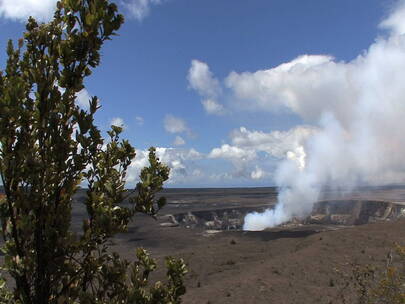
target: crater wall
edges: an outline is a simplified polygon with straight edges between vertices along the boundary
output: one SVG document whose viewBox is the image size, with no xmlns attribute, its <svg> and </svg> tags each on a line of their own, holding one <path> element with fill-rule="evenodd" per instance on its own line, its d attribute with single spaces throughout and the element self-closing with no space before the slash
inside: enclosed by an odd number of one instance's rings
<svg viewBox="0 0 405 304">
<path fill-rule="evenodd" d="M 345 226 L 362 225 L 372 222 L 393 220 L 400 217 L 405 216 L 405 205 L 402 203 L 374 200 L 324 200 L 316 203 L 310 215 L 303 218 L 295 218 L 291 221 L 280 226 L 283 227 L 293 227 L 307 225 L 328 225 Z M 241 230 L 243 226 L 243 221 L 246 214 L 254 211 L 261 212 L 265 210 L 269 206 L 258 206 L 254 207 L 240 207 L 205 210 L 189 211 L 190 212 L 163 215 L 160 219 L 162 226 L 182 226 L 188 228 L 200 228 L 208 230 Z"/>
</svg>

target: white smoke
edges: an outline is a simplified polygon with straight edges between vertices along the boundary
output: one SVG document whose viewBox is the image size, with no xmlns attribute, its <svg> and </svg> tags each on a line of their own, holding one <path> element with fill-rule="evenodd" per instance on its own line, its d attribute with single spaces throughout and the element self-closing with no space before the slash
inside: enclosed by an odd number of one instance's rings
<svg viewBox="0 0 405 304">
<path fill-rule="evenodd" d="M 239 74 L 233 73 L 228 77 L 228 85 L 240 99 L 256 100 L 258 107 L 264 108 L 276 105 L 287 107 L 307 121 L 317 122 L 319 129 L 301 148 L 290 153 L 286 160 L 282 162 L 277 171 L 276 182 L 280 190 L 276 207 L 263 213 L 252 213 L 245 216 L 244 230 L 261 230 L 281 224 L 295 217 L 303 217 L 309 214 L 323 187 L 332 185 L 345 189 L 361 185 L 377 185 L 403 182 L 405 178 L 405 43 L 405 20 L 400 16 L 405 16 L 405 1 L 401 1 L 393 12 L 379 26 L 388 30 L 388 37 L 380 37 L 371 45 L 367 51 L 349 63 L 337 62 L 327 56 L 322 57 L 302 56 L 288 63 L 270 70 Z M 256 90 L 250 90 L 256 86 Z"/>
</svg>

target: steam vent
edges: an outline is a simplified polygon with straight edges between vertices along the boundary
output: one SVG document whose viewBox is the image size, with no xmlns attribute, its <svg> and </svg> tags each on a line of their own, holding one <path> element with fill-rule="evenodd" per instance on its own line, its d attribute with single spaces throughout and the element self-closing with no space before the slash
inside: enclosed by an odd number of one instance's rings
<svg viewBox="0 0 405 304">
<path fill-rule="evenodd" d="M 336 227 L 360 225 L 378 221 L 386 221 L 393 220 L 400 217 L 405 217 L 405 203 L 371 200 L 326 200 L 320 201 L 315 204 L 311 215 L 303 219 L 295 218 L 291 221 L 281 225 L 279 227 L 288 228 L 301 227 L 305 225 L 322 225 Z M 168 214 L 160 218 L 161 226 L 181 226 L 192 229 L 197 228 L 209 230 L 242 230 L 245 215 L 253 211 L 262 212 L 268 207 L 262 206 L 257 207 L 240 207 L 219 209 L 190 211 L 185 213 L 172 214 Z"/>
</svg>

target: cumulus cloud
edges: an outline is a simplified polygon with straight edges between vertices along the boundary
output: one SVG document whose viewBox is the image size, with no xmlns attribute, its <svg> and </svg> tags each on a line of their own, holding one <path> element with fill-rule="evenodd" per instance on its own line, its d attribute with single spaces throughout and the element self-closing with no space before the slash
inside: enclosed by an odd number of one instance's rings
<svg viewBox="0 0 405 304">
<path fill-rule="evenodd" d="M 265 152 L 271 156 L 278 158 L 285 158 L 289 152 L 293 152 L 299 147 L 303 146 L 307 139 L 314 134 L 317 130 L 316 128 L 309 126 L 298 126 L 287 131 L 273 131 L 269 133 L 255 130 L 251 131 L 242 126 L 239 129 L 232 131 L 230 136 L 233 145 L 242 148 Z"/>
<path fill-rule="evenodd" d="M 180 136 L 176 136 L 174 142 L 173 140 L 173 145 L 176 146 L 180 146 L 185 144 L 186 143 L 184 139 Z"/>
<path fill-rule="evenodd" d="M 254 170 L 255 171 L 252 171 L 250 175 L 252 180 L 253 179 L 255 180 L 262 179 L 265 175 L 265 173 L 260 167 L 256 166 Z"/>
<path fill-rule="evenodd" d="M 151 7 L 155 5 L 161 4 L 164 0 L 124 0 L 123 4 L 127 9 L 132 17 L 140 21 L 141 21 L 150 14 Z"/>
<path fill-rule="evenodd" d="M 171 148 L 159 147 L 155 149 L 157 157 L 171 169 L 169 177 L 168 184 L 186 184 L 194 181 L 198 181 L 205 176 L 203 172 L 196 163 L 196 161 L 201 159 L 205 156 L 194 149 L 187 149 Z M 146 150 L 137 150 L 137 154 L 135 158 L 132 162 L 128 170 L 128 176 L 127 181 L 129 185 L 134 185 L 139 179 L 139 175 L 142 168 L 149 165 L 148 160 L 148 156 L 149 152 Z"/>
<path fill-rule="evenodd" d="M 197 60 L 192 60 L 188 75 L 188 80 L 191 88 L 197 91 L 200 95 L 205 96 L 217 96 L 221 90 L 219 82 L 213 75 L 209 68 L 207 64 L 201 61 Z"/>
<path fill-rule="evenodd" d="M 0 0 L 0 16 L 2 17 L 25 22 L 27 18 L 31 16 L 35 18 L 39 21 L 47 21 L 51 19 L 54 11 L 56 7 L 57 0 Z"/>
<path fill-rule="evenodd" d="M 306 140 L 316 129 L 306 126 L 300 126 L 291 130 L 282 132 L 276 131 L 268 133 L 247 129 L 243 127 L 230 133 L 230 143 L 214 148 L 207 154 L 200 153 L 194 149 L 174 148 L 161 147 L 157 148 L 157 156 L 171 168 L 169 185 L 232 185 L 241 185 L 246 182 L 261 183 L 272 178 L 276 161 L 285 158 L 293 159 L 294 157 L 298 160 L 300 155 L 299 150 Z M 130 167 L 128 180 L 131 185 L 137 181 L 140 170 L 148 164 L 148 150 L 138 150 L 137 155 Z M 173 144 L 182 144 L 182 139 L 179 135 Z"/>
<path fill-rule="evenodd" d="M 309 126 L 299 126 L 287 131 L 273 131 L 268 133 L 254 130 L 249 130 L 244 127 L 234 130 L 230 133 L 231 144 L 224 144 L 220 147 L 215 148 L 208 154 L 208 158 L 215 159 L 223 159 L 229 161 L 233 165 L 234 171 L 229 174 L 229 176 L 238 177 L 242 176 L 254 180 L 268 178 L 272 175 L 266 172 L 274 169 L 274 164 L 279 161 L 285 159 L 290 159 L 300 166 L 305 159 L 305 153 L 304 146 L 306 142 L 311 136 L 317 132 L 316 128 Z M 261 167 L 263 166 L 267 167 L 267 169 Z"/>
<path fill-rule="evenodd" d="M 164 121 L 164 127 L 167 132 L 172 133 L 184 133 L 191 134 L 191 131 L 186 122 L 182 119 L 178 117 L 169 114 L 165 116 Z"/>
<path fill-rule="evenodd" d="M 224 107 L 215 100 L 213 99 L 206 99 L 201 102 L 205 110 L 208 114 L 220 115 L 224 114 Z"/>
<path fill-rule="evenodd" d="M 169 185 L 205 185 L 209 186 L 216 185 L 242 185 L 248 183 L 254 184 L 268 182 L 272 179 L 275 163 L 281 159 L 289 159 L 298 163 L 305 160 L 304 150 L 302 146 L 310 135 L 318 131 L 314 128 L 307 126 L 299 126 L 287 131 L 276 131 L 268 133 L 254 130 L 248 130 L 244 126 L 230 133 L 230 144 L 224 144 L 211 150 L 207 155 L 192 149 L 158 147 L 157 152 L 158 157 L 171 168 Z M 148 150 L 139 150 L 130 168 L 128 183 L 132 184 L 136 182 L 141 169 L 148 164 Z M 183 139 L 179 135 L 172 144 L 181 144 Z"/>
<path fill-rule="evenodd" d="M 208 156 L 210 158 L 220 158 L 238 161 L 242 161 L 251 160 L 255 158 L 256 154 L 254 150 L 248 149 L 243 149 L 236 146 L 232 146 L 228 144 L 225 144 L 221 146 L 222 147 L 212 149 Z"/>
<path fill-rule="evenodd" d="M 53 16 L 56 6 L 57 0 L 0 0 L 0 17 L 25 22 L 30 15 L 39 21 L 45 22 L 50 20 Z M 126 10 L 128 15 L 140 21 L 149 15 L 152 7 L 162 3 L 166 0 L 123 0 L 121 3 Z"/>
<path fill-rule="evenodd" d="M 239 102 L 237 106 L 247 110 L 276 112 L 282 109 L 288 109 L 309 122 L 317 122 L 324 111 L 334 111 L 339 118 L 350 121 L 351 116 L 347 113 L 353 99 L 358 93 L 358 89 L 354 83 L 355 72 L 354 68 L 355 62 L 347 64 L 342 62 L 336 62 L 333 57 L 324 55 L 302 55 L 291 61 L 280 65 L 272 69 L 241 73 L 231 72 L 225 82 Z M 362 57 L 356 60 L 361 61 Z"/>
<path fill-rule="evenodd" d="M 213 114 L 220 115 L 224 113 L 224 109 L 222 105 L 216 99 L 221 95 L 222 91 L 219 81 L 214 77 L 207 64 L 201 61 L 197 60 L 192 60 L 190 69 L 189 70 L 187 78 L 191 88 L 198 92 L 198 94 L 204 98 L 201 102 L 205 110 L 209 114 Z"/>
<path fill-rule="evenodd" d="M 403 0 L 397 2 L 395 6 L 393 7 L 390 15 L 379 24 L 380 28 L 386 29 L 391 32 L 392 35 L 401 35 L 405 33 L 405 1 Z"/>
</svg>

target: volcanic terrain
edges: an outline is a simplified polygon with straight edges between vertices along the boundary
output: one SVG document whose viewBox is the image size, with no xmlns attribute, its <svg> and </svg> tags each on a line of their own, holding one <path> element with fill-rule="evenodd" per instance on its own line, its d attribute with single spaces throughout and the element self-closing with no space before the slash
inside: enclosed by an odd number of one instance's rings
<svg viewBox="0 0 405 304">
<path fill-rule="evenodd" d="M 182 257 L 188 265 L 188 273 L 185 278 L 187 290 L 182 303 L 244 303 L 275 303 L 279 304 L 302 303 L 343 303 L 343 296 L 347 303 L 355 303 L 356 295 L 352 288 L 344 288 L 346 279 L 352 272 L 352 264 L 371 264 L 382 270 L 396 243 L 405 245 L 405 187 L 390 187 L 364 188 L 346 193 L 331 191 L 324 191 L 320 200 L 315 206 L 312 214 L 305 218 L 293 220 L 278 227 L 257 232 L 242 231 L 243 217 L 247 212 L 263 210 L 276 204 L 277 194 L 276 188 L 176 189 L 165 189 L 162 193 L 169 203 L 162 209 L 156 219 L 143 215 L 136 215 L 127 232 L 116 236 L 111 242 L 112 250 L 133 261 L 136 247 L 144 247 L 159 261 L 159 268 L 151 279 L 164 279 L 164 256 Z M 75 198 L 72 221 L 73 229 L 79 231 L 85 212 L 84 204 L 85 191 L 81 189 Z"/>
<path fill-rule="evenodd" d="M 402 207 L 405 197 L 405 187 L 382 187 L 378 188 L 365 188 L 345 194 L 329 191 L 324 192 L 312 215 L 304 219 L 297 219 L 279 227 L 259 232 L 241 232 L 241 220 L 246 212 L 263 209 L 275 204 L 277 192 L 274 188 L 206 189 L 167 189 L 162 193 L 169 201 L 156 220 L 142 215 L 136 216 L 127 233 L 118 235 L 113 241 L 114 249 L 129 259 L 133 259 L 135 248 L 144 246 L 162 265 L 163 257 L 170 255 L 185 258 L 189 271 L 186 277 L 187 294 L 183 298 L 185 303 L 342 303 L 342 296 L 354 302 L 355 296 L 352 290 L 344 288 L 344 277 L 352 272 L 349 264 L 372 264 L 377 267 L 385 267 L 387 254 L 392 250 L 395 243 L 404 244 L 405 226 Z M 79 226 L 84 210 L 77 203 L 74 212 L 74 224 Z M 161 265 L 157 278 L 163 277 L 164 269 Z"/>
</svg>

